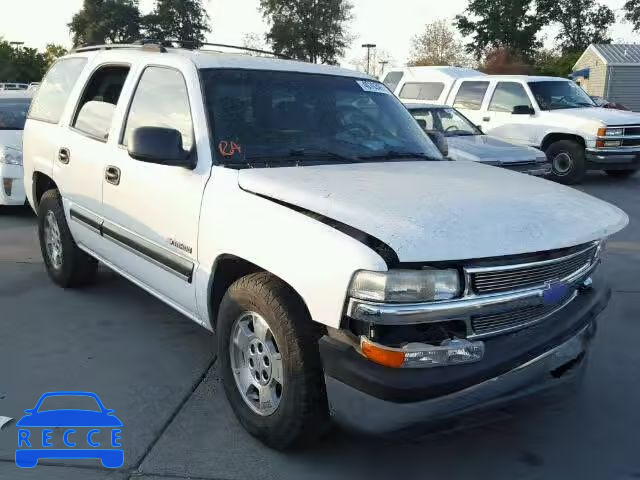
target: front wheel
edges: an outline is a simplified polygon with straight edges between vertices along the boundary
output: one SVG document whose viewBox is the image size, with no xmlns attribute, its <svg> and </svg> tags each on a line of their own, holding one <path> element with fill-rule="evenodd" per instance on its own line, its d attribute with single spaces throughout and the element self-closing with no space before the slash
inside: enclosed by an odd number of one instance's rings
<svg viewBox="0 0 640 480">
<path fill-rule="evenodd" d="M 584 147 L 577 142 L 572 140 L 561 140 L 551 144 L 545 152 L 552 166 L 551 179 L 564 184 L 573 184 L 580 183 L 586 172 L 586 167 Z"/>
<path fill-rule="evenodd" d="M 605 170 L 606 174 L 614 178 L 622 179 L 630 177 L 636 173 L 636 169 L 624 169 L 620 170 Z"/>
<path fill-rule="evenodd" d="M 238 280 L 229 289 L 221 302 L 217 325 L 218 351 L 222 380 L 228 400 L 240 422 L 246 430 L 272 448 L 283 450 L 317 438 L 329 424 L 324 382 L 317 344 L 321 331 L 311 320 L 305 306 L 295 293 L 277 277 L 264 272 L 249 275 Z"/>
</svg>

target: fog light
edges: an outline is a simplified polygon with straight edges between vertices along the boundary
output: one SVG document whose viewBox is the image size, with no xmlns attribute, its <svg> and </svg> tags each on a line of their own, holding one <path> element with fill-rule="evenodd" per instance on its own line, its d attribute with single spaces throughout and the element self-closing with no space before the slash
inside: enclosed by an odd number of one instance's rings
<svg viewBox="0 0 640 480">
<path fill-rule="evenodd" d="M 4 191 L 6 196 L 11 196 L 13 179 L 4 178 L 3 181 Z"/>
<path fill-rule="evenodd" d="M 365 337 L 361 337 L 361 351 L 364 356 L 374 362 L 392 368 L 423 368 L 455 365 L 478 362 L 484 357 L 484 343 L 479 341 L 473 342 L 462 339 L 445 340 L 438 346 L 420 343 L 411 343 L 401 348 L 391 348 L 372 342 Z"/>
</svg>

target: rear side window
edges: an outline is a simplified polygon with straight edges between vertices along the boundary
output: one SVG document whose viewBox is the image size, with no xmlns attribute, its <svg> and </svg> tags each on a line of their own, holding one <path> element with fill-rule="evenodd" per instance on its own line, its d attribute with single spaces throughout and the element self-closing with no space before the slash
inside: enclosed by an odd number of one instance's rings
<svg viewBox="0 0 640 480">
<path fill-rule="evenodd" d="M 156 127 L 171 128 L 179 131 L 182 136 L 183 148 L 188 151 L 193 147 L 193 127 L 186 83 L 181 73 L 173 69 L 160 67 L 149 67 L 143 73 L 133 98 L 126 124 L 124 135 L 121 143 L 126 146 L 133 130 L 140 127 Z"/>
<path fill-rule="evenodd" d="M 521 84 L 513 82 L 499 82 L 494 93 L 489 106 L 489 111 L 512 113 L 515 106 L 527 106 L 532 107 L 530 100 L 524 88 Z"/>
<path fill-rule="evenodd" d="M 72 126 L 78 130 L 99 140 L 106 141 L 111 127 L 114 112 L 129 72 L 129 66 L 106 66 L 97 70 L 90 79 L 84 91 L 77 107 L 75 116 Z"/>
<path fill-rule="evenodd" d="M 61 117 L 68 99 L 73 88 L 87 62 L 86 58 L 69 58 L 58 61 L 49 71 L 43 81 L 32 103 L 31 109 L 29 113 L 29 118 L 43 121 L 51 123 L 58 123 Z"/>
<path fill-rule="evenodd" d="M 404 72 L 389 72 L 385 78 L 383 82 L 394 94 L 397 87 L 404 76 Z"/>
<path fill-rule="evenodd" d="M 424 100 L 433 101 L 439 99 L 444 89 L 444 84 L 439 82 L 424 82 L 422 83 L 405 83 L 399 95 L 400 99 L 419 100 Z"/>
<path fill-rule="evenodd" d="M 466 81 L 462 83 L 458 92 L 453 106 L 457 108 L 472 110 L 480 110 L 484 96 L 489 86 L 489 82 L 477 81 Z"/>
</svg>

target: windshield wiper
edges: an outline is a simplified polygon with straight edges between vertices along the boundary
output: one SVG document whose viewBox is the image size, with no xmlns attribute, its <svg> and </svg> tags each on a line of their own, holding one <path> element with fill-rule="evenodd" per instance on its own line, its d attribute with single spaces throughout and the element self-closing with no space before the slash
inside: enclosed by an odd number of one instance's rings
<svg viewBox="0 0 640 480">
<path fill-rule="evenodd" d="M 349 157 L 332 151 L 319 149 L 302 149 L 291 149 L 288 153 L 278 154 L 269 154 L 252 156 L 245 159 L 244 163 L 250 166 L 282 166 L 287 165 L 298 166 L 303 163 L 327 163 L 328 160 L 333 160 L 341 163 L 346 162 L 352 163 L 358 161 L 358 158 Z"/>
<path fill-rule="evenodd" d="M 431 156 L 424 153 L 416 152 L 403 152 L 391 150 L 380 154 L 363 156 L 357 157 L 362 160 L 390 160 L 414 158 L 418 159 L 434 161 L 439 161 L 443 160 Z"/>
</svg>

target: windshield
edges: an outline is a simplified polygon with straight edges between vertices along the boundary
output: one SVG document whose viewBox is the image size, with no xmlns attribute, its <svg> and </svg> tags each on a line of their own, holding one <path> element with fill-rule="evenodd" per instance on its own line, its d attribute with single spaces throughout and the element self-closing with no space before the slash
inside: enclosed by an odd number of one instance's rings
<svg viewBox="0 0 640 480">
<path fill-rule="evenodd" d="M 413 116 L 421 127 L 426 130 L 433 130 L 441 132 L 447 137 L 464 136 L 482 135 L 482 132 L 465 117 L 453 108 L 411 108 L 410 111 Z"/>
<path fill-rule="evenodd" d="M 202 71 L 207 108 L 211 121 L 213 145 L 222 164 L 244 166 L 272 166 L 298 164 L 302 162 L 325 163 L 387 161 L 399 159 L 442 160 L 442 156 L 424 134 L 403 105 L 381 83 L 346 77 L 299 73 L 256 70 L 208 69 Z"/>
<path fill-rule="evenodd" d="M 552 110 L 574 108 L 594 107 L 595 105 L 591 98 L 584 92 L 584 90 L 573 82 L 561 80 L 558 81 L 529 82 L 529 86 L 541 110 Z"/>
<path fill-rule="evenodd" d="M 23 130 L 25 124 L 26 118 L 30 103 L 30 99 L 12 99 L 0 99 L 0 130 Z"/>
</svg>

